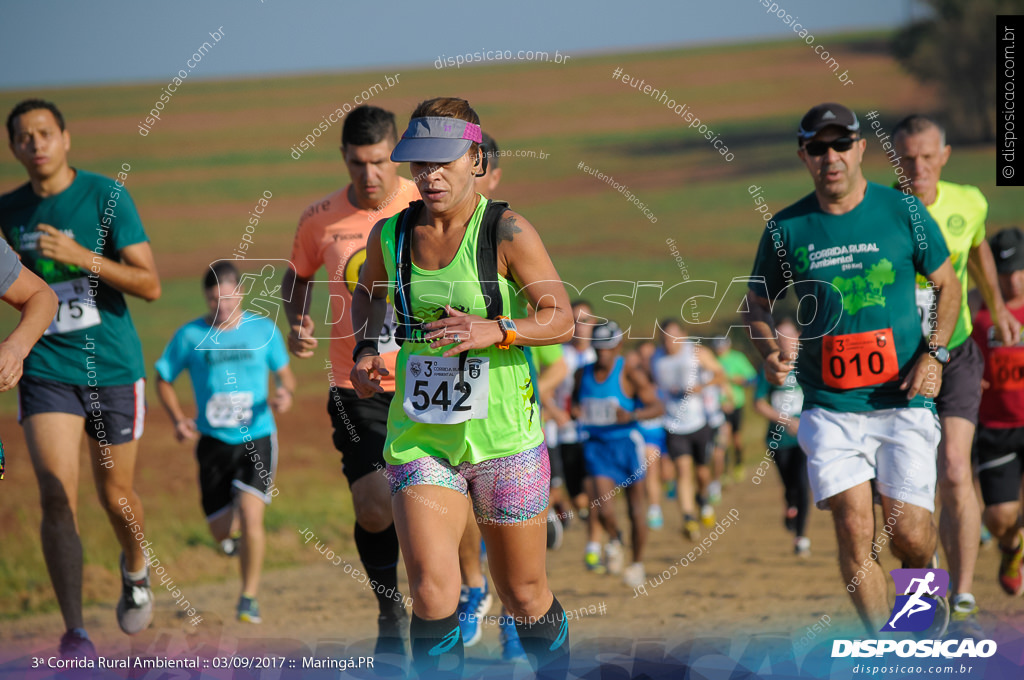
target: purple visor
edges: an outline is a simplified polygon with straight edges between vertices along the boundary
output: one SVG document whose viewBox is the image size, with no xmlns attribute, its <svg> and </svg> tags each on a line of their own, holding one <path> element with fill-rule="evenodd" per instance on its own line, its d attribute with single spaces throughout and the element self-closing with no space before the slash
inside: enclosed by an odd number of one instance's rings
<svg viewBox="0 0 1024 680">
<path fill-rule="evenodd" d="M 473 142 L 482 143 L 482 136 L 480 126 L 460 119 L 443 117 L 420 117 L 411 120 L 407 129 L 391 154 L 391 160 L 395 162 L 425 162 L 446 163 L 456 160 L 467 152 Z"/>
</svg>

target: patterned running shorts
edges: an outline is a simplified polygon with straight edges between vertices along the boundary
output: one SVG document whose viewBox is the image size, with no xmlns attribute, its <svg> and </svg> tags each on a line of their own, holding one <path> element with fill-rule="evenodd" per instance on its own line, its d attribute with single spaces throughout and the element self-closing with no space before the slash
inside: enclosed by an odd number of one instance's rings
<svg viewBox="0 0 1024 680">
<path fill-rule="evenodd" d="M 428 456 L 400 465 L 387 465 L 387 474 L 392 496 L 414 485 L 431 485 L 452 489 L 464 495 L 469 492 L 478 522 L 507 525 L 525 522 L 545 511 L 548 505 L 550 486 L 550 466 L 546 444 L 542 443 L 537 447 L 515 454 L 485 461 L 476 464 L 464 463 L 454 466 L 440 458 Z"/>
</svg>

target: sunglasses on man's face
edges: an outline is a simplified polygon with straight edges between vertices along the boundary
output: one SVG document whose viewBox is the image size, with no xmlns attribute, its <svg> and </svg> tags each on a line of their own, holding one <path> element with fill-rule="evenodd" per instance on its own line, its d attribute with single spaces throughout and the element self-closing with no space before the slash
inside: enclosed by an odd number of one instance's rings
<svg viewBox="0 0 1024 680">
<path fill-rule="evenodd" d="M 841 137 L 830 142 L 816 141 L 809 142 L 803 147 L 807 154 L 811 156 L 822 156 L 826 154 L 830 148 L 840 153 L 845 152 L 850 150 L 858 139 L 849 137 Z"/>
</svg>

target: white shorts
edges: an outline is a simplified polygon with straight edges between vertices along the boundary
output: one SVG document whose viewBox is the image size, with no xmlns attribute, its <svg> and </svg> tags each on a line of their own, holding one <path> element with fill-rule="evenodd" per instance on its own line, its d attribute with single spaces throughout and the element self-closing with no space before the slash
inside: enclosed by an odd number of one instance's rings
<svg viewBox="0 0 1024 680">
<path fill-rule="evenodd" d="M 828 498 L 874 478 L 878 493 L 892 499 L 900 500 L 933 511 L 937 474 L 937 449 L 940 438 L 939 419 L 927 408 L 902 408 L 853 413 L 836 412 L 814 407 L 800 414 L 798 440 L 807 457 L 809 481 L 817 508 L 828 509 Z"/>
</svg>

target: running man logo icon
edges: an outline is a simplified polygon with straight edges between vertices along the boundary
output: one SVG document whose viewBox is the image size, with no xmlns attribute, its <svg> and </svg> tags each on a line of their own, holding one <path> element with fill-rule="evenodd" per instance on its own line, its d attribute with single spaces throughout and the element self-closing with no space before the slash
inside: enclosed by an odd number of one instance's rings
<svg viewBox="0 0 1024 680">
<path fill-rule="evenodd" d="M 890 572 L 893 578 L 897 594 L 890 618 L 881 631 L 921 632 L 929 628 L 934 621 L 939 599 L 947 595 L 949 576 L 945 569 L 927 569 L 897 569 Z"/>
</svg>

